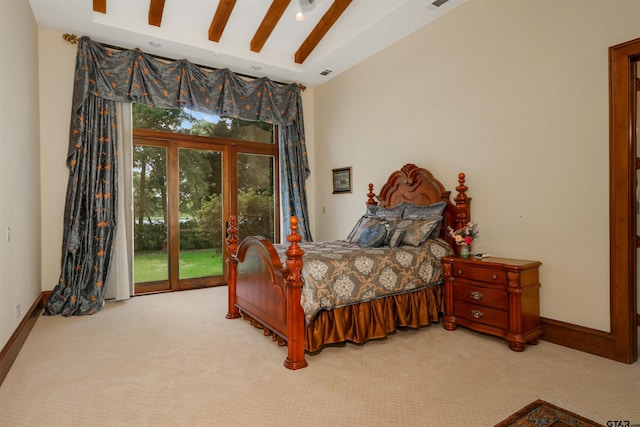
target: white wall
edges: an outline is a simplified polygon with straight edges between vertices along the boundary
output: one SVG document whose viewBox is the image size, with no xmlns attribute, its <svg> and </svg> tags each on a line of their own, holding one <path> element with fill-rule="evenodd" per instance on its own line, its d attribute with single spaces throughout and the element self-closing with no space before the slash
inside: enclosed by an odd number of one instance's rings
<svg viewBox="0 0 640 427">
<path fill-rule="evenodd" d="M 40 173 L 38 95 L 38 62 L 37 30 L 28 1 L 22 0 L 3 0 L 0 4 L 0 51 L 2 55 L 0 62 L 0 93 L 2 97 L 0 104 L 0 349 L 5 345 L 41 292 L 40 278 L 41 265 L 40 252 Z M 16 313 L 16 305 L 20 305 L 20 314 Z M 7 235 L 10 228 L 10 241 Z"/>
<path fill-rule="evenodd" d="M 479 223 L 480 238 L 473 249 L 501 256 L 541 260 L 541 316 L 609 331 L 608 47 L 639 37 L 640 2 L 635 0 L 600 1 L 596 0 L 469 0 L 434 23 L 409 36 L 315 90 L 315 188 L 317 240 L 344 238 L 363 211 L 369 181 L 379 189 L 390 172 L 410 162 L 430 169 L 448 189 L 454 190 L 458 172 L 465 171 L 472 201 L 472 218 Z M 331 195 L 331 168 L 353 166 L 354 194 Z"/>
<path fill-rule="evenodd" d="M 40 30 L 38 34 L 40 70 L 40 109 L 42 134 L 40 144 L 42 161 L 41 166 L 42 203 L 44 215 L 42 217 L 42 290 L 52 290 L 59 280 L 63 231 L 65 198 L 69 174 L 66 162 L 68 150 L 71 107 L 77 46 L 69 43 L 62 38 L 62 34 Z"/>
</svg>

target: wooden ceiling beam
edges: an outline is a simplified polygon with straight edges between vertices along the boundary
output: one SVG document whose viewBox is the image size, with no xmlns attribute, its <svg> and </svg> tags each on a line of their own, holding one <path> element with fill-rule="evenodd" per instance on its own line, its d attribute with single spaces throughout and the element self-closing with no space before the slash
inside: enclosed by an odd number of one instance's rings
<svg viewBox="0 0 640 427">
<path fill-rule="evenodd" d="M 161 25 L 165 3 L 165 0 L 150 0 L 148 17 L 148 21 L 149 25 L 160 27 Z"/>
<path fill-rule="evenodd" d="M 94 12 L 105 13 L 106 15 L 107 9 L 106 4 L 106 0 L 93 0 L 93 10 Z"/>
<path fill-rule="evenodd" d="M 296 63 L 302 64 L 334 25 L 353 0 L 334 0 L 330 7 L 295 53 L 294 58 Z M 250 48 L 252 52 L 260 52 L 291 2 L 291 0 L 273 0 L 260 25 L 251 41 Z M 210 41 L 219 42 L 221 38 L 237 0 L 220 0 L 209 28 L 208 37 Z M 150 0 L 148 20 L 149 24 L 160 28 L 166 0 Z M 107 13 L 107 0 L 93 0 L 93 12 Z"/>
<path fill-rule="evenodd" d="M 311 53 L 326 34 L 350 4 L 353 0 L 335 0 L 334 2 L 296 52 L 294 57 L 295 63 L 302 64 Z"/>
<path fill-rule="evenodd" d="M 209 40 L 216 42 L 219 42 L 227 23 L 232 11 L 236 4 L 236 0 L 220 0 L 213 19 L 210 26 L 208 36 L 209 34 Z"/>
<path fill-rule="evenodd" d="M 269 36 L 270 36 L 275 27 L 280 20 L 291 0 L 273 0 L 272 4 L 265 15 L 250 44 L 250 50 L 254 52 L 260 52 Z"/>
</svg>

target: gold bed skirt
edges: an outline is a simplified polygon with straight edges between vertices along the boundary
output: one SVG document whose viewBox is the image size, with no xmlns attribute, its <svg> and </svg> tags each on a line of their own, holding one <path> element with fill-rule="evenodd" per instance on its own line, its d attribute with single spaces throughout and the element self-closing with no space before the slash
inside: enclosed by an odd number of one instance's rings
<svg viewBox="0 0 640 427">
<path fill-rule="evenodd" d="M 325 345 L 348 341 L 356 343 L 363 343 L 372 339 L 384 338 L 399 327 L 417 328 L 428 325 L 439 320 L 439 315 L 443 310 L 443 285 L 435 285 L 410 293 L 397 295 L 320 312 L 312 322 L 305 329 L 305 350 L 311 353 L 318 351 Z"/>
</svg>

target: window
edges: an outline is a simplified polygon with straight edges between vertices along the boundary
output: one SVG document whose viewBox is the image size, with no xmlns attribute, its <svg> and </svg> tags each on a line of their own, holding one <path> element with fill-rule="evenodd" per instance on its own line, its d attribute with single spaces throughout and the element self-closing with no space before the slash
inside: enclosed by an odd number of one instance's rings
<svg viewBox="0 0 640 427">
<path fill-rule="evenodd" d="M 279 235 L 278 224 L 279 205 L 277 172 L 278 168 L 278 153 L 272 124 L 226 119 L 186 110 L 162 109 L 133 104 L 133 113 L 134 249 L 134 278 L 136 294 L 220 285 L 225 283 L 225 221 L 232 212 L 238 216 L 241 235 L 262 235 L 273 241 Z"/>
</svg>

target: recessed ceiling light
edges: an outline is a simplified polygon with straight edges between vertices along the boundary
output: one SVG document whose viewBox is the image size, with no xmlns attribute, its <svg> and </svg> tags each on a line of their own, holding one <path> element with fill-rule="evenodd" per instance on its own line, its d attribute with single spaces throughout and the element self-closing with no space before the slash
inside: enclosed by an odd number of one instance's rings
<svg viewBox="0 0 640 427">
<path fill-rule="evenodd" d="M 305 16 L 303 12 L 301 11 L 299 12 L 297 12 L 295 16 L 295 20 L 299 22 L 303 21 L 305 18 Z"/>
<path fill-rule="evenodd" d="M 158 42 L 152 41 L 150 41 L 149 44 L 150 45 L 153 47 L 157 48 L 162 47 L 162 44 Z"/>
</svg>

